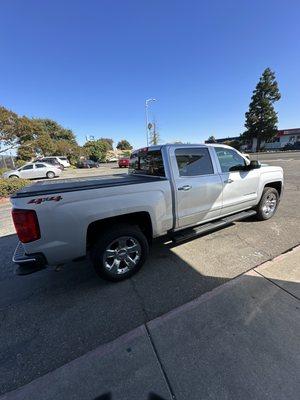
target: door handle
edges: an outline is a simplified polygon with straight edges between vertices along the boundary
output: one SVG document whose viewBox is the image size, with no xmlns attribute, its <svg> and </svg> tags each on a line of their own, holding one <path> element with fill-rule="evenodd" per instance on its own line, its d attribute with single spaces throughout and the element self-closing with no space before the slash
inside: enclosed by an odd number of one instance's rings
<svg viewBox="0 0 300 400">
<path fill-rule="evenodd" d="M 179 191 L 187 191 L 191 189 L 193 187 L 189 185 L 185 185 L 183 186 L 178 188 Z"/>
<path fill-rule="evenodd" d="M 230 179 L 224 180 L 224 183 L 231 183 L 235 181 L 233 180 L 229 178 Z"/>
</svg>

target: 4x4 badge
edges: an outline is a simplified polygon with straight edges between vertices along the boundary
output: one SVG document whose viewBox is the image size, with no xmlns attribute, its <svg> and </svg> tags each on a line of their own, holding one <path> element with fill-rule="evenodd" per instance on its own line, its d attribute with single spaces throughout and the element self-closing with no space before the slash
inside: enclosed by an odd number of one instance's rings
<svg viewBox="0 0 300 400">
<path fill-rule="evenodd" d="M 51 197 L 39 198 L 35 199 L 31 199 L 28 203 L 29 204 L 40 204 L 46 201 L 58 201 L 62 200 L 62 197 L 60 196 L 49 196 Z"/>
</svg>

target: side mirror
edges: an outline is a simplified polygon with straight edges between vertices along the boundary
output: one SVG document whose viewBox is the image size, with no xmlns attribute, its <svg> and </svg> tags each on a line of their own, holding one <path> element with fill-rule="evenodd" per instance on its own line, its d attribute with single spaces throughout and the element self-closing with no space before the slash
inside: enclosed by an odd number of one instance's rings
<svg viewBox="0 0 300 400">
<path fill-rule="evenodd" d="M 261 167 L 261 165 L 259 161 L 257 160 L 251 160 L 249 165 L 249 169 L 257 169 Z"/>
</svg>

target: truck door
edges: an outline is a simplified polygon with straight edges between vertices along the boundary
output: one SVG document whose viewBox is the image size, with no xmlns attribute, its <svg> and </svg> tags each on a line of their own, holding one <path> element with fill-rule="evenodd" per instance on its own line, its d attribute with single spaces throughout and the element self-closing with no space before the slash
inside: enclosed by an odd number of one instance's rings
<svg viewBox="0 0 300 400">
<path fill-rule="evenodd" d="M 219 174 L 210 154 L 211 150 L 204 146 L 194 146 L 189 147 L 173 147 L 170 149 L 174 179 L 175 199 L 177 212 L 176 219 L 176 227 L 179 228 L 191 225 L 195 225 L 204 221 L 218 217 L 220 213 L 222 205 L 222 182 Z"/>
<path fill-rule="evenodd" d="M 258 169 L 248 170 L 243 170 L 246 164 L 245 159 L 234 149 L 222 147 L 214 147 L 219 165 L 220 176 L 223 184 L 223 198 L 222 215 L 224 215 L 240 211 L 250 207 L 256 204 L 258 192 L 259 176 L 260 173 Z"/>
</svg>

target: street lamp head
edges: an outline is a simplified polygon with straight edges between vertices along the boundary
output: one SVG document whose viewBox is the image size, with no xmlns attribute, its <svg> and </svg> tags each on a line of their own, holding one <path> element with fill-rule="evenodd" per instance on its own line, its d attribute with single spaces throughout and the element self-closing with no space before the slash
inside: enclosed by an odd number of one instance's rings
<svg viewBox="0 0 300 400">
<path fill-rule="evenodd" d="M 157 100 L 153 98 L 150 98 L 146 100 L 145 103 L 148 104 L 149 102 L 153 102 Z"/>
</svg>

